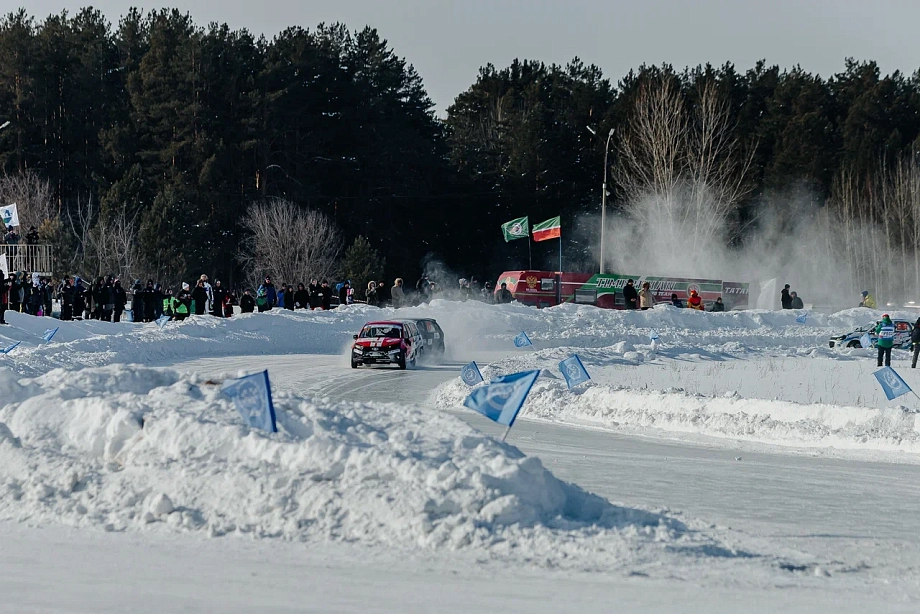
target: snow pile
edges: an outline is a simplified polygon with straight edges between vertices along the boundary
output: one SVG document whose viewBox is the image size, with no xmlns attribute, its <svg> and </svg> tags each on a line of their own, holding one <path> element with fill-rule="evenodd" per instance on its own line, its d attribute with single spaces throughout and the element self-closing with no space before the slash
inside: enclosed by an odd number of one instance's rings
<svg viewBox="0 0 920 614">
<path fill-rule="evenodd" d="M 894 451 L 920 453 L 920 412 L 903 407 L 857 406 L 825 403 L 800 403 L 772 398 L 746 398 L 730 388 L 714 385 L 712 394 L 691 393 L 675 386 L 654 390 L 636 385 L 626 386 L 598 381 L 624 381 L 624 377 L 605 376 L 605 364 L 610 370 L 625 366 L 633 371 L 646 360 L 655 360 L 656 352 L 647 345 L 638 352 L 619 346 L 603 351 L 567 349 L 546 350 L 526 356 L 509 358 L 481 368 L 485 380 L 524 369 L 540 368 L 544 370 L 531 392 L 520 414 L 523 418 L 553 421 L 621 431 L 655 431 L 676 434 L 692 434 L 803 448 L 829 447 L 865 451 Z M 569 391 L 556 368 L 558 361 L 576 350 L 595 380 Z M 435 404 L 443 409 L 460 406 L 471 389 L 458 378 L 441 385 L 435 395 Z M 855 381 L 856 386 L 885 398 L 869 374 L 875 363 Z M 777 387 L 775 379 L 764 379 L 765 386 Z M 663 381 L 672 371 L 659 369 Z M 756 372 L 748 370 L 748 379 L 756 379 Z M 718 370 L 726 363 L 713 363 Z M 793 365 L 802 370 L 805 364 Z"/>
<path fill-rule="evenodd" d="M 245 427 L 217 384 L 167 370 L 127 366 L 111 366 L 74 372 L 56 370 L 38 378 L 19 380 L 9 371 L 0 371 L 0 393 L 8 402 L 0 411 L 0 519 L 104 527 L 108 530 L 174 530 L 302 540 L 352 541 L 426 549 L 481 549 L 493 556 L 519 557 L 550 565 L 612 565 L 641 561 L 649 548 L 659 552 L 729 552 L 670 517 L 617 506 L 555 478 L 541 463 L 447 415 L 403 407 L 348 404 L 322 405 L 292 396 L 275 395 L 280 433 L 271 434 Z"/>
</svg>

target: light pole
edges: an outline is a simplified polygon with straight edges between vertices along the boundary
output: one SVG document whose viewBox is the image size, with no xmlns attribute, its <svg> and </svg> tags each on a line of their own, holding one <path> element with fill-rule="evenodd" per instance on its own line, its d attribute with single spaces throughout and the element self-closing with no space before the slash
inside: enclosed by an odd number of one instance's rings
<svg viewBox="0 0 920 614">
<path fill-rule="evenodd" d="M 605 240 L 605 228 L 606 206 L 608 160 L 609 146 L 610 140 L 614 134 L 614 129 L 610 128 L 605 146 L 604 166 L 604 170 L 602 188 L 602 208 L 600 252 L 599 261 L 600 274 L 604 274 L 604 258 L 605 252 L 604 248 Z M 597 132 L 589 126 L 586 126 L 589 132 L 596 136 Z"/>
</svg>

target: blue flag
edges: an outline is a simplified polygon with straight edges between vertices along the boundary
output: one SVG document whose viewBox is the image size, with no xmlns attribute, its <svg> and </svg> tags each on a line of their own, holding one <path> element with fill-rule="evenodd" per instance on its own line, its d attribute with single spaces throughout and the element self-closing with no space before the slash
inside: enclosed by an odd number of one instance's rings
<svg viewBox="0 0 920 614">
<path fill-rule="evenodd" d="M 479 383 L 484 381 L 480 371 L 475 361 L 464 366 L 461 371 L 461 378 L 467 385 L 472 387 Z"/>
<path fill-rule="evenodd" d="M 161 329 L 165 327 L 166 323 L 170 321 L 170 316 L 166 315 L 162 315 L 162 316 L 158 318 L 155 322 Z"/>
<path fill-rule="evenodd" d="M 514 342 L 515 346 L 519 348 L 528 346 L 532 346 L 532 342 L 523 330 L 519 335 L 514 338 Z"/>
<path fill-rule="evenodd" d="M 42 337 L 45 342 L 50 342 L 56 333 L 59 329 L 59 326 L 53 329 L 49 329 L 45 331 Z"/>
<path fill-rule="evenodd" d="M 569 389 L 574 387 L 591 379 L 578 355 L 572 355 L 559 363 L 559 368 L 567 383 Z"/>
<path fill-rule="evenodd" d="M 262 372 L 236 379 L 226 381 L 221 389 L 224 394 L 232 399 L 238 411 L 247 425 L 271 432 L 277 432 L 275 411 L 273 405 L 269 379 L 267 370 Z"/>
<path fill-rule="evenodd" d="M 902 395 L 913 391 L 908 385 L 891 367 L 886 367 L 873 373 L 886 395 L 888 400 L 892 400 Z"/>
<path fill-rule="evenodd" d="M 860 344 L 862 348 L 868 349 L 872 347 L 872 340 L 869 333 L 865 333 L 860 339 Z"/>
<path fill-rule="evenodd" d="M 658 333 L 654 330 L 653 330 L 649 332 L 649 337 L 651 341 L 658 341 L 660 338 Z"/>
<path fill-rule="evenodd" d="M 807 316 L 807 312 L 803 312 L 803 313 L 795 318 L 796 323 L 805 324 L 806 322 Z"/>
<path fill-rule="evenodd" d="M 464 406 L 480 413 L 492 420 L 510 428 L 513 424 L 515 419 L 540 372 L 539 369 L 502 376 L 493 380 L 487 385 L 473 390 L 464 402 Z"/>
<path fill-rule="evenodd" d="M 20 345 L 21 341 L 18 341 L 14 343 L 6 347 L 7 348 L 0 349 L 0 353 L 7 354 L 8 354 L 14 349 Z"/>
</svg>

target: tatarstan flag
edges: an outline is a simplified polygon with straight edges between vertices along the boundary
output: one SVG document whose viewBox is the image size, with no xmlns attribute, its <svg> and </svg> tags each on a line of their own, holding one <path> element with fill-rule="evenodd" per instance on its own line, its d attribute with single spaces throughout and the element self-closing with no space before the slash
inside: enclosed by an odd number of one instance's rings
<svg viewBox="0 0 920 614">
<path fill-rule="evenodd" d="M 534 241 L 542 241 L 561 237 L 561 220 L 560 216 L 557 216 L 534 226 L 532 230 L 532 234 Z"/>
</svg>

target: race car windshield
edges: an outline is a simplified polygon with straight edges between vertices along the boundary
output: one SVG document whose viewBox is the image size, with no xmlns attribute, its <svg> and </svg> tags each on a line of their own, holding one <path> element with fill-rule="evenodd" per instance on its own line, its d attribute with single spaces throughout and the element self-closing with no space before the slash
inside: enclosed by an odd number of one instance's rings
<svg viewBox="0 0 920 614">
<path fill-rule="evenodd" d="M 397 339 L 401 337 L 401 331 L 398 327 L 388 326 L 373 326 L 371 327 L 366 327 L 362 332 L 360 336 L 362 338 L 393 338 Z"/>
</svg>

